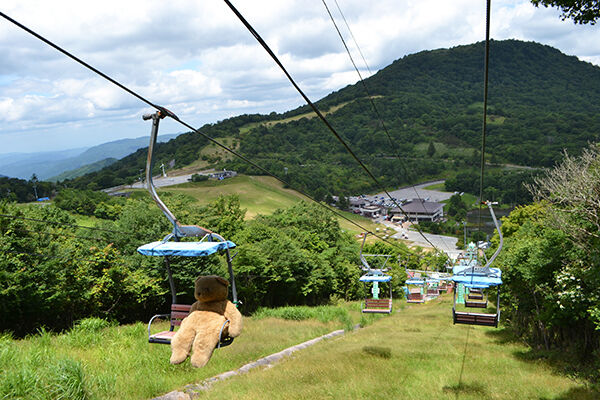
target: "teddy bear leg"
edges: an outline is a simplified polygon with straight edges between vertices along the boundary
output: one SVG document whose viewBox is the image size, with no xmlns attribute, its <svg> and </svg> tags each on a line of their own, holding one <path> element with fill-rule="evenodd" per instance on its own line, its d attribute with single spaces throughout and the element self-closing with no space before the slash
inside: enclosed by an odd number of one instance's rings
<svg viewBox="0 0 600 400">
<path fill-rule="evenodd" d="M 189 354 L 196 335 L 196 331 L 191 327 L 183 324 L 174 336 L 171 342 L 171 346 L 172 354 L 170 360 L 170 364 L 179 364 L 186 360 Z"/>
<path fill-rule="evenodd" d="M 192 351 L 192 355 L 190 359 L 191 365 L 198 368 L 206 365 L 210 359 L 215 348 L 219 340 L 219 332 L 217 331 L 216 333 L 204 334 L 198 334 L 194 340 L 193 345 Z"/>
</svg>

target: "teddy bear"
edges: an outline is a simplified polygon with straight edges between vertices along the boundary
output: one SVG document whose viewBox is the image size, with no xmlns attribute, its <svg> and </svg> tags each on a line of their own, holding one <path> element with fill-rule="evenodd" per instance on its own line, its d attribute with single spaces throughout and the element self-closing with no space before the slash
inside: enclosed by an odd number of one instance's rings
<svg viewBox="0 0 600 400">
<path fill-rule="evenodd" d="M 206 365 L 219 341 L 219 335 L 225 321 L 229 321 L 223 329 L 222 337 L 229 336 L 235 339 L 242 331 L 242 316 L 234 304 L 227 300 L 229 282 L 222 277 L 211 275 L 198 277 L 195 282 L 195 297 L 197 301 L 192 305 L 189 315 L 183 319 L 180 328 L 174 336 L 171 342 L 172 354 L 170 360 L 171 364 L 179 364 L 186 360 L 191 350 L 192 354 L 190 360 L 193 367 L 202 367 Z"/>
</svg>

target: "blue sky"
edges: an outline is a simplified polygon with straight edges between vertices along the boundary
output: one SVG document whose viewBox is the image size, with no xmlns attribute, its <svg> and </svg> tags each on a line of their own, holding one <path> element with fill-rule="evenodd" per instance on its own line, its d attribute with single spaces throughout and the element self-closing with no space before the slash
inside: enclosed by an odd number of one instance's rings
<svg viewBox="0 0 600 400">
<path fill-rule="evenodd" d="M 222 1 L 170 1 L 140 0 L 91 2 L 66 0 L 3 0 L 0 10 L 52 40 L 154 102 L 166 106 L 192 125 L 199 126 L 244 113 L 283 112 L 304 103 L 282 74 Z M 147 135 L 150 125 L 141 120 L 141 115 L 151 110 L 138 100 L 98 77 L 3 19 L 0 23 L 0 141 L 0 153 L 46 151 L 89 146 L 117 139 Z M 404 56 L 418 51 L 472 43 L 484 39 L 484 0 L 380 0 L 373 2 L 337 0 L 373 72 Z M 287 1 L 233 0 L 235 4 L 275 51 L 309 97 L 315 100 L 359 79 L 320 0 Z M 513 38 L 538 42 L 555 47 L 568 54 L 600 66 L 600 27 L 578 25 L 559 19 L 559 10 L 533 7 L 529 1 L 499 0 L 492 2 L 491 34 L 494 39 Z M 339 15 L 334 0 L 326 0 L 357 62 L 361 59 Z M 171 121 L 160 125 L 163 133 L 182 132 L 184 128 Z M 361 66 L 363 76 L 367 76 L 366 67 Z"/>
</svg>

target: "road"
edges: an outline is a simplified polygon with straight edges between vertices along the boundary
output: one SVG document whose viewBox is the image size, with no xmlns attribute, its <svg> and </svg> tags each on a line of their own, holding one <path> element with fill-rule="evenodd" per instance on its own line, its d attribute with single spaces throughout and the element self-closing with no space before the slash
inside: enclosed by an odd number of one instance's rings
<svg viewBox="0 0 600 400">
<path fill-rule="evenodd" d="M 398 232 L 390 237 L 411 242 L 413 245 L 425 248 L 432 248 L 431 243 L 439 250 L 444 252 L 453 259 L 457 257 L 461 250 L 456 247 L 458 239 L 454 237 L 427 233 L 423 233 L 424 237 L 416 230 L 411 230 L 402 225 L 381 219 L 378 221 L 387 227 L 395 230 Z"/>
<path fill-rule="evenodd" d="M 185 174 L 187 175 L 161 177 L 153 177 L 153 182 L 155 187 L 162 187 L 175 185 L 183 183 L 188 182 L 192 175 L 193 174 Z M 145 181 L 144 183 L 140 182 L 137 182 L 128 187 L 133 188 L 146 188 Z"/>
</svg>

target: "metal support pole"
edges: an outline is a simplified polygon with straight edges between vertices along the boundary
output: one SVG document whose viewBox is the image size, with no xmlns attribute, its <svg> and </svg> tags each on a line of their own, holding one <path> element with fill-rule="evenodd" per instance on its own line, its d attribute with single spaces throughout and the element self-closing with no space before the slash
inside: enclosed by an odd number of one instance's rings
<svg viewBox="0 0 600 400">
<path fill-rule="evenodd" d="M 170 265 L 169 257 L 165 255 L 165 265 L 167 270 L 169 283 L 172 297 L 172 304 L 177 304 L 177 299 L 175 287 L 173 277 L 171 272 Z"/>
<path fill-rule="evenodd" d="M 238 302 L 236 286 L 234 272 L 232 266 L 232 260 L 230 256 L 229 246 L 226 249 L 226 255 L 231 284 L 233 304 L 237 305 L 238 307 Z"/>
<path fill-rule="evenodd" d="M 499 304 L 500 298 L 500 285 L 498 285 L 497 288 L 497 303 L 496 308 L 497 306 L 496 315 L 497 315 L 496 320 L 496 327 L 497 327 L 500 317 L 500 302 Z"/>
<path fill-rule="evenodd" d="M 455 312 L 456 300 L 456 296 L 457 286 L 455 282 L 453 293 L 453 305 L 452 309 L 453 323 L 454 325 L 456 323 Z"/>
</svg>

